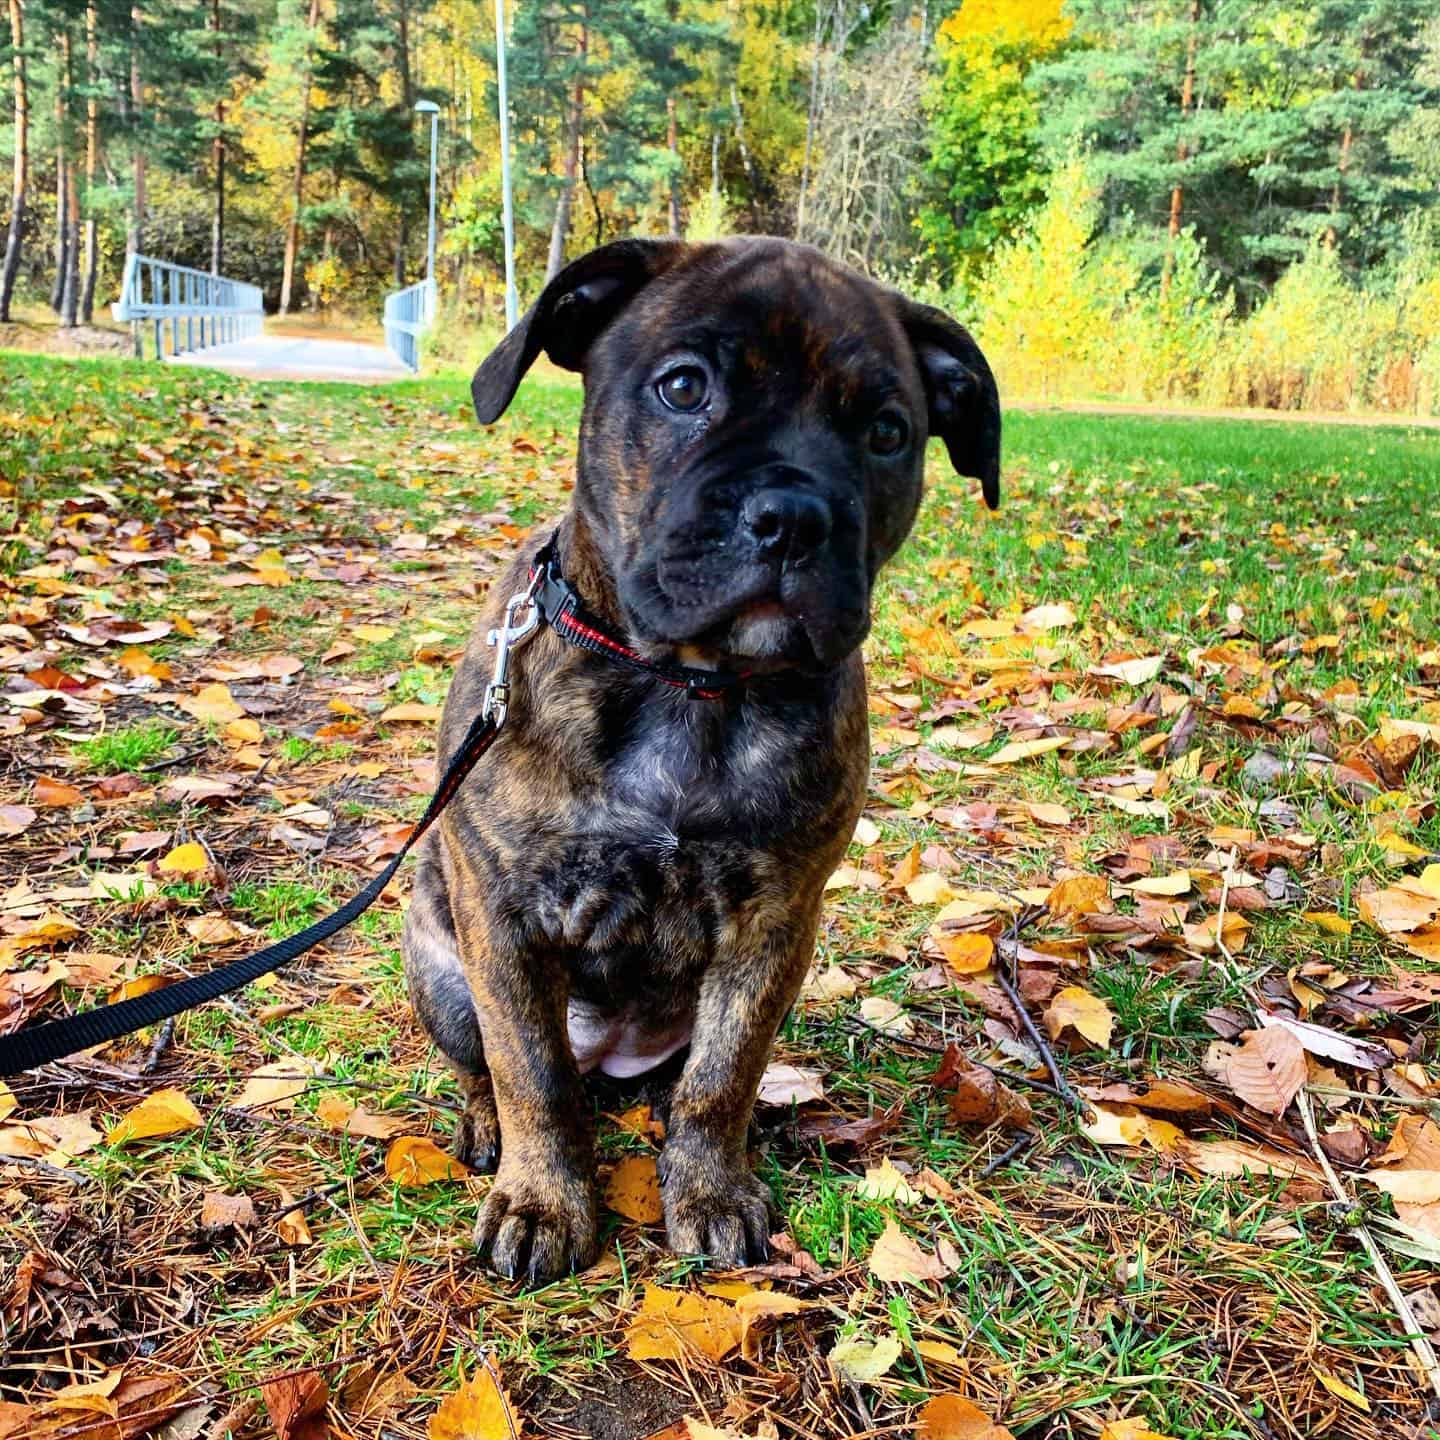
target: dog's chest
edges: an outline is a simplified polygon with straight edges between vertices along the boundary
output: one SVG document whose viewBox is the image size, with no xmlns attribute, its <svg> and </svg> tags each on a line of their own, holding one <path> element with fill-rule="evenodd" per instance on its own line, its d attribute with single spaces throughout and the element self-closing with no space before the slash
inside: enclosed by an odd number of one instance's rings
<svg viewBox="0 0 1440 1440">
<path fill-rule="evenodd" d="M 518 888 L 527 898 L 529 920 L 544 941 L 567 952 L 578 993 L 611 1004 L 664 978 L 689 989 L 757 896 L 786 887 L 785 867 L 776 852 L 805 809 L 790 794 L 797 772 L 796 742 L 779 723 L 766 719 L 725 729 L 713 714 L 694 715 L 693 704 L 626 734 L 562 817 L 546 816 L 548 836 L 531 854 Z"/>
</svg>

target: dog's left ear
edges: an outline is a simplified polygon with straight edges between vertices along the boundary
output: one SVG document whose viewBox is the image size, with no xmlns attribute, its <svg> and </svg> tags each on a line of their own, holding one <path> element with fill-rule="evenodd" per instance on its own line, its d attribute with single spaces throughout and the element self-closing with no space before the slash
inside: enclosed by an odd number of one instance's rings
<svg viewBox="0 0 1440 1440">
<path fill-rule="evenodd" d="M 490 425 L 507 409 L 522 379 L 542 350 L 560 367 L 573 370 L 582 369 L 587 350 L 603 329 L 646 284 L 678 262 L 688 247 L 676 240 L 626 239 L 597 248 L 566 266 L 548 285 L 519 322 L 481 364 L 472 380 L 472 397 L 479 420 Z"/>
<path fill-rule="evenodd" d="M 939 309 L 901 298 L 899 318 L 909 337 L 924 381 L 928 405 L 930 434 L 941 437 L 957 473 L 980 479 L 985 503 L 992 509 L 999 508 L 1001 415 L 997 385 L 985 357 L 967 330 Z"/>
</svg>

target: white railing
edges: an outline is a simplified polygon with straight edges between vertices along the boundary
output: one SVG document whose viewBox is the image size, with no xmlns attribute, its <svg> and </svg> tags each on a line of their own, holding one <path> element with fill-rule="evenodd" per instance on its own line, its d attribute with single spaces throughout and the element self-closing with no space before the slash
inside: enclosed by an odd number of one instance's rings
<svg viewBox="0 0 1440 1440">
<path fill-rule="evenodd" d="M 112 305 L 114 320 L 131 323 L 135 339 L 136 355 L 143 358 L 143 335 L 148 323 L 153 326 L 155 359 L 166 356 L 164 325 L 169 321 L 169 355 L 198 350 L 259 334 L 263 324 L 263 296 L 257 286 L 133 253 L 127 256 L 119 301 Z"/>
<path fill-rule="evenodd" d="M 406 367 L 413 371 L 419 370 L 419 338 L 433 322 L 436 308 L 436 287 L 433 279 L 426 279 L 401 290 L 390 293 L 385 299 L 383 324 L 387 346 Z"/>
</svg>

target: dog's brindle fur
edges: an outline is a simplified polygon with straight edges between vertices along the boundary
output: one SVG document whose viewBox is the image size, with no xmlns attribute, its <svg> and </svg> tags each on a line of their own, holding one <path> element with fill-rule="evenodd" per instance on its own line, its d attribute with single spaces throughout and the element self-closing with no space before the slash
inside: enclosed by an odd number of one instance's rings
<svg viewBox="0 0 1440 1440">
<path fill-rule="evenodd" d="M 541 348 L 586 379 L 575 495 L 558 528 L 562 570 L 607 629 L 650 657 L 755 672 L 723 701 L 696 699 L 540 632 L 514 658 L 509 723 L 422 846 L 403 949 L 414 1010 L 459 1075 L 466 1101 L 456 1152 L 475 1169 L 499 1168 L 478 1220 L 476 1242 L 498 1272 L 542 1284 L 595 1258 L 597 1230 L 591 1126 L 578 1057 L 633 1074 L 690 1041 L 671 1101 L 660 1175 L 670 1246 L 737 1266 L 766 1256 L 772 1201 L 746 1163 L 746 1132 L 771 1043 L 810 963 L 824 884 L 845 850 L 866 795 L 869 738 L 860 652 L 875 574 L 907 534 L 919 502 L 926 432 L 941 434 L 959 471 L 981 477 L 992 504 L 998 472 L 999 410 L 993 379 L 969 335 L 939 312 L 915 305 L 803 246 L 756 238 L 711 245 L 629 241 L 602 248 L 567 267 L 477 373 L 473 392 L 481 420 L 497 419 Z M 479 707 L 493 657 L 484 638 L 510 596 L 524 588 L 537 539 L 529 540 L 497 583 L 452 684 L 440 732 L 440 765 L 447 763 Z M 793 503 L 815 526 L 763 554 L 753 507 Z M 667 410 L 655 387 L 679 363 L 703 375 L 709 395 L 698 413 Z M 871 453 L 879 411 L 908 420 L 911 440 L 895 455 Z"/>
</svg>

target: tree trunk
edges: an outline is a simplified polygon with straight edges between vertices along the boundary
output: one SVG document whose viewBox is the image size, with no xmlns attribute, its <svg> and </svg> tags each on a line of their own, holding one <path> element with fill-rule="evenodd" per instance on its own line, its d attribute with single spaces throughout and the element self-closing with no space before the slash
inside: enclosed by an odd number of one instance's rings
<svg viewBox="0 0 1440 1440">
<path fill-rule="evenodd" d="M 28 95 L 24 48 L 24 21 L 23 0 L 9 0 L 9 10 L 14 78 L 14 150 L 12 186 L 12 208 L 2 271 L 0 271 L 0 322 L 9 323 L 11 299 L 21 258 L 23 229 L 27 197 L 28 157 Z"/>
<path fill-rule="evenodd" d="M 718 210 L 721 194 L 719 156 L 721 139 L 719 130 L 712 130 L 711 159 L 711 189 L 712 205 Z"/>
<path fill-rule="evenodd" d="M 812 44 L 812 60 L 802 172 L 798 195 L 794 238 L 803 239 L 806 202 L 812 159 L 814 135 L 818 117 L 820 68 L 825 7 L 816 0 L 814 33 Z"/>
<path fill-rule="evenodd" d="M 98 54 L 96 0 L 89 0 L 86 11 L 86 45 L 88 94 L 86 120 L 85 271 L 80 306 L 81 319 L 88 325 L 92 322 L 98 267 L 98 221 L 95 211 L 94 196 L 98 158 L 99 128 L 98 79 L 97 66 Z"/>
<path fill-rule="evenodd" d="M 402 85 L 402 95 L 407 115 L 407 122 L 413 134 L 414 108 L 414 92 L 410 52 L 409 15 L 407 0 L 400 0 L 398 11 L 397 55 Z M 397 288 L 404 288 L 405 282 L 409 229 L 409 216 L 403 195 L 400 202 L 400 219 L 394 266 L 394 283 Z"/>
<path fill-rule="evenodd" d="M 568 233 L 578 172 L 583 121 L 584 91 L 584 68 L 588 52 L 588 25 L 582 25 L 579 41 L 578 66 L 566 126 L 562 184 L 552 225 L 545 277 L 547 283 L 557 275 L 563 264 L 565 242 Z"/>
<path fill-rule="evenodd" d="M 1192 0 L 1189 17 L 1190 25 L 1186 50 L 1186 63 L 1181 95 L 1181 118 L 1182 126 L 1176 154 L 1177 166 L 1182 166 L 1188 157 L 1188 146 L 1183 126 L 1193 106 L 1197 36 L 1201 10 L 1201 0 Z M 1167 242 L 1163 266 L 1160 291 L 1162 299 L 1168 294 L 1172 277 L 1174 258 L 1174 246 L 1182 226 L 1183 204 L 1183 185 L 1178 175 L 1171 196 Z"/>
<path fill-rule="evenodd" d="M 65 279 L 68 266 L 66 192 L 67 151 L 65 141 L 67 90 L 63 67 L 56 83 L 54 108 L 56 159 L 55 192 L 55 272 L 49 304 L 57 316 L 61 311 Z M 63 36 L 62 53 L 68 53 L 69 39 L 68 29 Z"/>
<path fill-rule="evenodd" d="M 734 128 L 742 164 L 750 194 L 751 210 L 753 215 L 756 195 L 756 179 L 753 161 L 746 138 L 743 110 L 737 86 L 733 81 L 730 86 L 730 95 L 732 111 L 734 116 Z"/>
<path fill-rule="evenodd" d="M 66 166 L 66 267 L 62 294 L 60 323 L 63 328 L 73 328 L 77 321 L 80 285 L 80 227 L 79 194 L 77 167 L 73 162 Z M 68 64 L 70 57 L 67 52 L 67 83 L 69 79 Z"/>
<path fill-rule="evenodd" d="M 142 17 L 140 5 L 131 8 L 130 73 L 130 97 L 132 109 L 132 157 L 133 195 L 131 223 L 127 240 L 127 249 L 132 253 L 143 252 L 143 235 L 146 205 L 146 158 L 144 146 L 139 135 L 139 127 L 143 112 L 143 87 L 141 77 L 139 35 Z"/>
<path fill-rule="evenodd" d="M 311 0 L 308 21 L 309 36 L 307 43 L 301 117 L 297 137 L 296 157 L 292 188 L 292 211 L 287 232 L 279 307 L 279 315 L 289 314 L 295 266 L 297 261 L 300 229 L 300 215 L 302 207 L 311 94 L 311 52 L 319 18 L 320 0 Z"/>
<path fill-rule="evenodd" d="M 667 113 L 668 119 L 667 146 L 674 163 L 669 179 L 668 196 L 669 231 L 671 236 L 678 239 L 681 235 L 681 220 L 678 165 L 679 159 L 678 140 L 677 103 L 674 94 L 667 97 Z"/>
<path fill-rule="evenodd" d="M 214 202 L 212 234 L 211 274 L 216 275 L 222 274 L 224 234 L 225 182 L 226 148 L 223 131 L 225 110 L 223 92 L 216 100 L 214 109 L 215 131 L 212 147 L 212 164 L 214 175 Z M 217 61 L 222 59 L 220 0 L 212 0 L 212 26 L 214 34 L 214 51 Z"/>
</svg>

